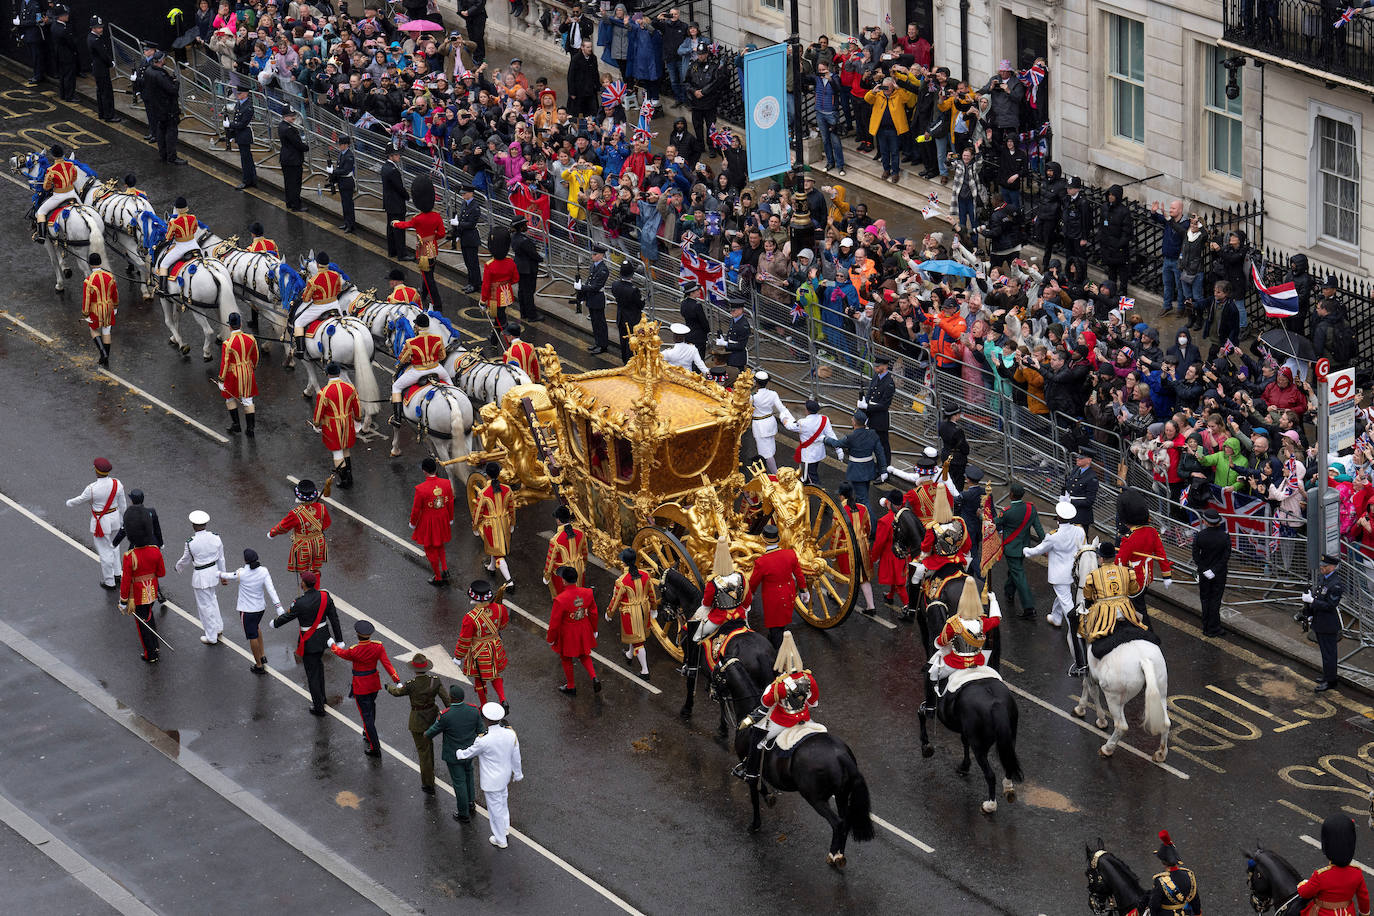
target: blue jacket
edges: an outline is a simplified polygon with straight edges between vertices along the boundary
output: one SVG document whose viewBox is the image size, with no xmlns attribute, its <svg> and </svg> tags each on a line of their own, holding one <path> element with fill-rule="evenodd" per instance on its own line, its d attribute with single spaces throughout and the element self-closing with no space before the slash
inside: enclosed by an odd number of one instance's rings
<svg viewBox="0 0 1374 916">
<path fill-rule="evenodd" d="M 853 430 L 841 440 L 829 435 L 824 438 L 825 444 L 846 450 L 846 481 L 867 482 L 877 479 L 887 468 L 887 457 L 883 450 L 880 438 L 876 432 L 865 427 Z"/>
<path fill-rule="evenodd" d="M 639 206 L 638 221 L 638 240 L 641 251 L 651 262 L 657 259 L 659 250 L 657 234 L 662 224 L 662 217 L 655 207 L 642 202 Z"/>
<path fill-rule="evenodd" d="M 662 36 L 657 30 L 650 27 L 646 19 L 642 24 L 632 21 L 629 33 L 628 77 L 637 80 L 659 80 L 663 74 L 662 58 L 663 54 L 663 45 Z"/>
</svg>

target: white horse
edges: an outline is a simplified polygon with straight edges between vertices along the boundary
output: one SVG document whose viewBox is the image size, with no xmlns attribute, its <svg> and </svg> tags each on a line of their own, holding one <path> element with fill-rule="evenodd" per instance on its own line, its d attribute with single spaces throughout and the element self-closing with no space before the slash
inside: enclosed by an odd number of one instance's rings
<svg viewBox="0 0 1374 916">
<path fill-rule="evenodd" d="M 271 252 L 252 252 L 238 247 L 231 239 L 214 245 L 212 251 L 228 267 L 237 295 L 250 304 L 258 332 L 262 338 L 280 340 L 285 343 L 283 366 L 294 366 L 294 356 L 290 341 L 288 314 L 292 303 L 299 296 L 305 285 L 304 279 L 284 260 Z"/>
<path fill-rule="evenodd" d="M 180 267 L 172 266 L 173 273 L 168 276 L 164 285 L 159 288 L 157 294 L 163 309 L 165 323 L 171 333 L 170 344 L 179 349 L 184 357 L 188 356 L 191 347 L 183 341 L 180 329 L 180 312 L 188 311 L 203 333 L 202 358 L 207 363 L 213 359 L 213 344 L 221 338 L 211 323 L 208 313 L 215 312 L 221 327 L 227 328 L 230 315 L 238 310 L 231 277 L 227 267 L 218 259 L 201 254 L 194 254 L 182 262 Z"/>
<path fill-rule="evenodd" d="M 1072 712 L 1080 718 L 1085 717 L 1090 699 L 1095 707 L 1097 728 L 1105 729 L 1108 723 L 1103 706 L 1104 699 L 1113 725 L 1113 731 L 1099 752 L 1103 757 L 1111 757 L 1128 729 L 1124 706 L 1144 690 L 1144 714 L 1142 723 L 1148 734 L 1160 736 L 1159 745 L 1151 759 L 1162 763 L 1167 757 L 1171 723 L 1168 713 L 1168 676 L 1166 664 L 1159 646 L 1148 640 L 1138 639 L 1121 644 L 1098 660 L 1088 646 L 1087 653 L 1088 672 L 1084 679 L 1084 690 Z M 1080 593 L 1089 573 L 1098 566 L 1095 541 L 1081 549 L 1077 563 L 1078 582 Z"/>
<path fill-rule="evenodd" d="M 506 392 L 517 386 L 531 384 L 530 376 L 517 366 L 499 361 L 482 359 L 478 353 L 466 350 L 460 346 L 451 349 L 445 364 L 457 385 L 479 406 L 489 403 L 500 403 Z"/>
<path fill-rule="evenodd" d="M 147 269 L 148 250 L 143 245 L 145 215 L 156 215 L 151 203 L 141 195 L 114 190 L 112 182 L 101 184 L 92 183 L 83 200 L 97 211 L 103 221 L 107 246 L 120 254 L 126 262 L 126 274 L 142 287 L 144 300 L 152 298 Z"/>
<path fill-rule="evenodd" d="M 55 292 L 62 293 L 65 288 L 64 281 L 73 274 L 66 262 L 67 253 L 71 253 L 80 267 L 83 277 L 88 276 L 91 270 L 89 262 L 91 254 L 99 255 L 103 263 L 106 255 L 103 220 L 97 211 L 81 202 L 81 194 L 89 188 L 95 181 L 83 172 L 75 188 L 76 198 L 53 211 L 42 230 L 48 255 L 55 274 Z M 39 191 L 49 163 L 45 155 L 30 153 L 21 158 L 17 156 L 10 159 L 11 170 L 24 176 L 32 190 Z"/>
<path fill-rule="evenodd" d="M 457 387 L 439 382 L 427 382 L 417 386 L 404 397 L 402 414 L 408 424 L 416 430 L 418 439 L 426 440 L 436 460 L 445 461 L 464 456 L 471 452 L 471 433 L 474 422 L 473 405 L 467 396 Z M 461 485 L 465 485 L 472 469 L 465 461 L 448 466 L 449 475 Z M 401 428 L 396 428 L 392 436 L 391 457 L 401 456 Z"/>
<path fill-rule="evenodd" d="M 371 333 L 366 324 L 348 313 L 348 304 L 362 293 L 351 282 L 338 299 L 338 314 L 328 314 L 308 328 L 305 341 L 307 385 L 302 394 L 308 399 L 320 390 L 322 379 L 316 372 L 317 363 L 322 366 L 331 362 L 338 364 L 357 390 L 363 415 L 360 431 L 371 427 L 383 401 L 373 370 L 372 360 L 375 350 Z M 312 250 L 300 260 L 306 276 L 313 276 L 318 267 Z M 292 306 L 297 305 L 298 294 L 292 300 Z"/>
</svg>

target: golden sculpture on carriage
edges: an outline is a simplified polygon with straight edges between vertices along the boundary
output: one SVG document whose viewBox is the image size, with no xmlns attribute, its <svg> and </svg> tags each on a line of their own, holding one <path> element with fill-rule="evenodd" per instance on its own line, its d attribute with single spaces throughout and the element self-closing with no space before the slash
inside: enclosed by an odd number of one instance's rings
<svg viewBox="0 0 1374 916">
<path fill-rule="evenodd" d="M 839 503 L 821 488 L 803 484 L 791 467 L 769 476 L 759 464 L 748 481 L 739 466 L 740 439 L 752 418 L 753 373 L 743 371 L 731 390 L 662 361 L 658 323 L 644 319 L 633 331 L 631 359 L 624 367 L 567 375 L 551 345 L 538 350 L 544 382 L 512 388 L 498 404 L 483 405 L 474 432 L 474 452 L 462 459 L 480 469 L 489 461 L 499 461 L 517 507 L 553 497 L 565 502 L 589 540 L 591 551 L 614 571 L 626 544 L 638 552 L 640 566 L 660 583 L 666 569 L 675 568 L 702 589 L 710 572 L 719 535 L 727 536 L 735 566 L 747 579 L 765 546 L 760 530 L 770 521 L 779 529 L 781 545 L 795 550 L 809 586 L 810 602 L 796 601 L 796 612 L 811 626 L 826 629 L 842 624 L 854 606 L 860 564 L 832 562 L 839 556 L 859 557 L 855 536 Z M 655 635 L 668 653 L 681 660 L 689 618 L 661 612 L 653 624 Z M 470 511 L 488 480 L 474 471 L 467 482 Z"/>
</svg>

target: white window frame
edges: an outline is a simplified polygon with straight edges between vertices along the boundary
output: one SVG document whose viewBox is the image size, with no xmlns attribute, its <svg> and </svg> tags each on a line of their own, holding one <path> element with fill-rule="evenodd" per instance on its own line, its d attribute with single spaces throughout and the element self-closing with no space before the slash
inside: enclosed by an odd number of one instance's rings
<svg viewBox="0 0 1374 916">
<path fill-rule="evenodd" d="M 1203 164 L 1206 172 L 1223 180 L 1232 181 L 1242 181 L 1244 174 L 1244 134 L 1243 115 L 1244 93 L 1242 73 L 1236 75 L 1242 91 L 1240 97 L 1233 102 L 1226 98 L 1227 108 L 1219 108 L 1214 103 L 1215 93 L 1221 91 L 1224 99 L 1225 75 L 1224 67 L 1220 84 L 1215 83 L 1220 62 L 1230 55 L 1223 49 L 1214 45 L 1204 45 L 1202 59 L 1203 74 L 1202 99 L 1203 136 L 1205 140 L 1203 155 Z M 1236 174 L 1217 168 L 1213 158 L 1215 129 L 1219 121 L 1224 122 L 1233 141 L 1231 145 L 1239 156 L 1240 173 Z M 1235 105 L 1238 110 L 1230 111 L 1230 105 Z"/>
<path fill-rule="evenodd" d="M 1143 148 L 1145 135 L 1145 41 L 1144 22 L 1123 14 L 1108 12 L 1106 17 L 1107 47 L 1104 67 L 1107 105 L 1110 114 L 1107 126 L 1108 139 L 1128 144 L 1133 148 Z M 1140 49 L 1141 77 L 1137 79 L 1128 73 L 1119 73 L 1115 71 L 1118 28 L 1118 21 L 1127 22 L 1140 29 L 1141 40 Z M 1118 84 L 1133 87 L 1139 92 L 1140 104 L 1140 138 L 1120 133 L 1118 129 L 1120 124 L 1117 96 Z"/>
<path fill-rule="evenodd" d="M 1353 258 L 1360 258 L 1361 223 L 1363 200 L 1363 191 L 1360 167 L 1362 152 L 1362 117 L 1359 113 L 1346 110 L 1312 99 L 1309 103 L 1308 127 L 1310 134 L 1308 159 L 1309 167 L 1308 194 L 1308 246 L 1320 245 Z M 1323 201 L 1324 195 L 1323 172 L 1320 166 L 1320 148 L 1319 117 L 1347 125 L 1353 130 L 1355 175 L 1353 179 L 1357 185 L 1356 216 L 1356 237 L 1353 243 L 1323 232 L 1324 206 Z"/>
<path fill-rule="evenodd" d="M 784 0 L 758 0 L 760 7 L 771 12 L 778 13 L 783 13 L 785 10 L 785 4 Z"/>
<path fill-rule="evenodd" d="M 830 14 L 832 21 L 832 32 L 839 32 L 850 35 L 859 35 L 862 16 L 859 9 L 858 0 L 830 0 Z M 838 6 L 842 3 L 849 7 L 853 15 L 852 28 L 845 28 L 838 13 Z M 779 10 L 783 9 L 783 0 L 778 0 Z"/>
</svg>

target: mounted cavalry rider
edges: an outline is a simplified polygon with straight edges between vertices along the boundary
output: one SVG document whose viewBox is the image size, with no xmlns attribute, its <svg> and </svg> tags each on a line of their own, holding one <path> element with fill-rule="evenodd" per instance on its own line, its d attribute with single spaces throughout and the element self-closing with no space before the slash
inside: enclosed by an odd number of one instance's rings
<svg viewBox="0 0 1374 916">
<path fill-rule="evenodd" d="M 758 741 L 751 746 L 749 756 L 732 770 L 733 775 L 756 783 L 760 777 L 763 754 L 788 729 L 811 722 L 811 711 L 819 703 L 819 686 L 813 674 L 803 667 L 790 631 L 785 636 L 773 669 L 781 673 L 762 693 L 759 708 L 739 724 L 741 729 L 756 727 L 763 733 Z"/>
<path fill-rule="evenodd" d="M 339 310 L 338 300 L 345 287 L 345 280 L 330 264 L 329 256 L 321 251 L 315 255 L 312 274 L 302 294 L 297 313 L 293 320 L 293 336 L 297 358 L 305 358 L 305 332 L 311 323 Z"/>
<path fill-rule="evenodd" d="M 977 582 L 971 577 L 965 578 L 956 613 L 950 616 L 934 641 L 937 651 L 930 659 L 931 679 L 938 683 L 946 681 L 954 672 L 972 670 L 989 664 L 991 651 L 984 652 L 990 633 L 1000 625 L 1001 615 L 995 594 L 989 596 L 989 603 L 985 613 L 980 597 Z M 958 683 L 950 685 L 953 690 L 958 690 Z"/>
<path fill-rule="evenodd" d="M 1139 490 L 1131 489 L 1123 492 L 1118 502 L 1120 526 L 1130 530 L 1122 536 L 1118 550 L 1118 562 L 1132 571 L 1135 583 L 1130 592 L 1140 617 L 1147 617 L 1145 590 L 1153 580 L 1156 567 L 1163 578 L 1162 583 L 1166 589 L 1172 584 L 1172 564 L 1168 558 L 1158 529 L 1150 524 L 1149 510 L 1144 495 Z"/>
<path fill-rule="evenodd" d="M 178 197 L 174 202 L 174 210 L 167 220 L 166 234 L 163 242 L 152 252 L 156 275 L 163 278 L 167 277 L 172 266 L 197 254 L 202 254 L 199 237 L 203 227 L 196 216 L 189 211 L 189 206 L 185 197 Z"/>
<path fill-rule="evenodd" d="M 442 363 L 446 355 L 446 347 L 444 339 L 429 331 L 430 319 L 426 313 L 421 313 L 413 320 L 417 334 L 407 341 L 398 359 L 397 365 L 399 372 L 391 387 L 392 416 L 389 421 L 394 428 L 402 426 L 402 394 L 408 387 L 419 383 L 427 376 L 432 375 L 445 384 L 452 385 L 452 377 Z"/>
<path fill-rule="evenodd" d="M 1161 843 L 1155 854 L 1166 866 L 1166 871 L 1156 874 L 1144 908 L 1152 916 L 1162 916 L 1166 914 L 1185 914 L 1189 916 L 1202 916 L 1203 908 L 1195 873 L 1183 865 L 1168 831 L 1160 830 L 1159 835 Z"/>
<path fill-rule="evenodd" d="M 260 222 L 253 222 L 248 229 L 252 238 L 247 250 L 254 253 L 261 253 L 280 254 L 275 241 L 265 236 L 265 230 Z"/>
<path fill-rule="evenodd" d="M 698 624 L 692 638 L 695 643 L 705 641 L 732 621 L 746 621 L 749 597 L 746 593 L 744 576 L 735 567 L 729 549 L 729 538 L 722 534 L 717 540 L 713 566 L 713 573 L 702 594 L 702 602 L 692 620 Z"/>
<path fill-rule="evenodd" d="M 957 596 L 945 596 L 946 588 L 967 577 L 966 570 L 968 538 L 963 520 L 955 518 L 934 522 L 926 532 L 921 559 L 913 565 L 913 585 L 919 584 L 919 589 L 913 589 L 910 594 L 915 607 L 909 605 L 903 617 L 908 620 L 915 612 L 920 628 L 924 651 L 933 652 L 936 647 L 935 638 L 942 630 Z M 934 682 L 928 669 L 926 675 L 926 710 L 934 713 Z"/>
<path fill-rule="evenodd" d="M 66 151 L 59 145 L 55 145 L 48 150 L 51 161 L 44 174 L 42 188 L 46 198 L 36 206 L 33 218 L 34 222 L 33 240 L 41 244 L 44 240 L 44 226 L 48 216 L 63 205 L 78 200 L 76 186 L 82 171 L 73 160 L 64 158 Z"/>
<path fill-rule="evenodd" d="M 1081 677 L 1086 670 L 1085 646 L 1091 646 L 1094 656 L 1100 659 L 1123 642 L 1142 637 L 1158 643 L 1145 618 L 1139 613 L 1131 599 L 1135 578 L 1132 571 L 1118 562 L 1116 544 L 1107 540 L 1096 549 L 1102 564 L 1089 573 L 1081 589 L 1085 612 L 1071 611 L 1069 615 L 1070 631 L 1073 636 L 1074 665 L 1069 672 L 1072 677 Z"/>
</svg>

